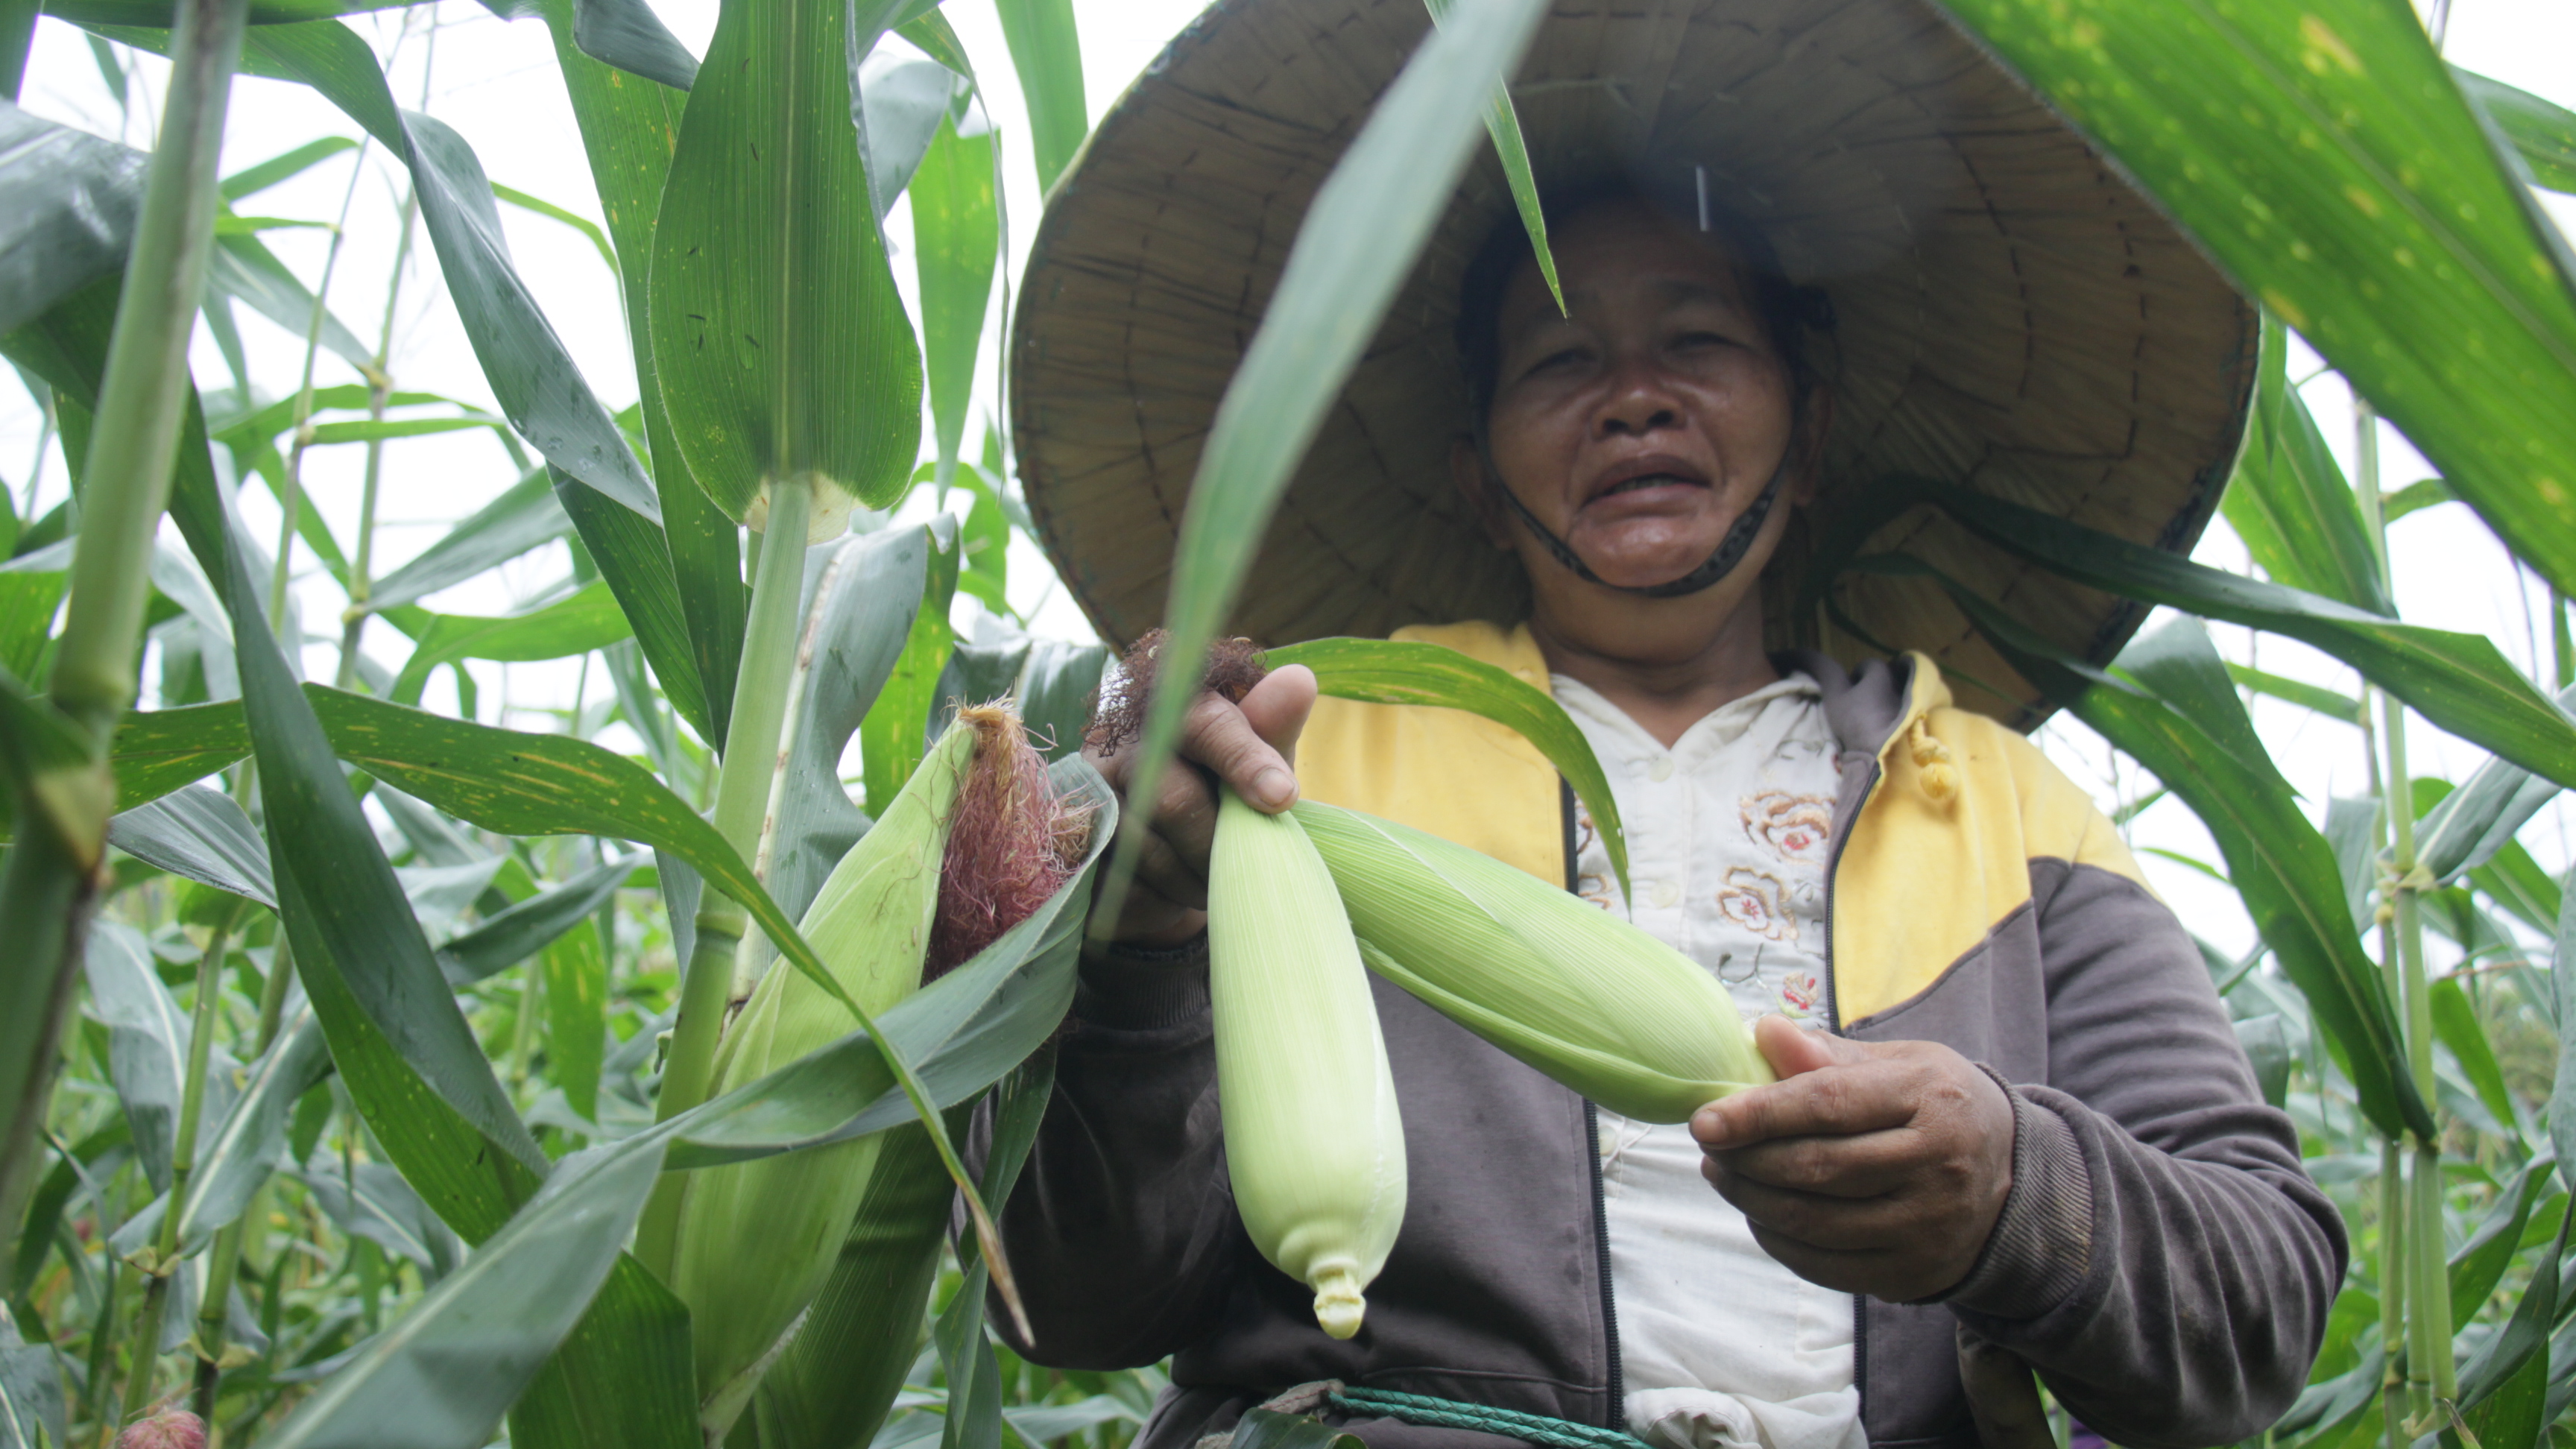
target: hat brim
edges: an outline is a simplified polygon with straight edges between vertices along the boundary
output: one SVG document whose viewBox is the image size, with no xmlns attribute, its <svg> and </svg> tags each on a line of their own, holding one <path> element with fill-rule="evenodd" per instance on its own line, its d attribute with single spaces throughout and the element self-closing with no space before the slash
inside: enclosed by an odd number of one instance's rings
<svg viewBox="0 0 2576 1449">
<path fill-rule="evenodd" d="M 2256 313 L 2176 228 L 2053 112 L 1923 0 L 1728 0 L 1694 5 L 1561 0 L 1538 32 L 1512 90 L 1542 188 L 1618 170 L 1646 185 L 1691 185 L 1692 168 L 1773 242 L 1785 271 L 1830 293 L 1838 326 L 1826 369 L 1837 395 L 1818 512 L 1893 474 L 1952 481 L 2134 541 L 2184 552 L 2207 523 L 2241 440 L 2258 336 Z M 1031 514 L 1068 584 L 1103 635 L 1122 645 L 1161 621 L 1178 527 L 1210 422 L 1278 281 L 1308 203 L 1429 26 L 1421 0 L 1221 0 L 1181 35 L 1109 113 L 1051 199 L 1025 278 L 1010 354 L 1015 445 Z M 1473 252 L 1513 204 L 1490 150 L 1472 168 L 1301 468 L 1257 557 L 1231 629 L 1269 643 L 1527 612 L 1526 580 L 1453 492 L 1447 458 L 1468 407 L 1452 336 L 1460 280 Z M 1921 509 L 1878 530 L 1869 548 L 1909 552 L 1994 599 L 2044 639 L 2098 663 L 2116 653 L 2145 611 L 2018 561 Z M 2026 728 L 2045 706 L 1932 580 L 1855 572 L 1836 583 L 1832 603 L 1878 645 L 1925 651 L 1965 683 L 1960 703 Z M 1775 643 L 1809 644 L 1852 662 L 1881 652 L 1822 610 L 1793 618 L 1787 606 L 1820 528 L 1801 525 L 1783 543 L 1767 579 Z"/>
</svg>

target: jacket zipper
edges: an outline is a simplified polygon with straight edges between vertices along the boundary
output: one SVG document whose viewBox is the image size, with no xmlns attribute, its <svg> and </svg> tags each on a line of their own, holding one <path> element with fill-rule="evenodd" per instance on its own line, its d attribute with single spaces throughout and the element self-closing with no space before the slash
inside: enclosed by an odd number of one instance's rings
<svg viewBox="0 0 2576 1449">
<path fill-rule="evenodd" d="M 1604 1178 L 1601 1161 L 1598 1105 L 1584 1099 L 1585 1159 L 1589 1165 L 1595 1212 L 1595 1241 L 1607 1370 L 1608 1398 L 1604 1427 L 1616 1430 L 1625 1427 L 1623 1371 L 1614 1294 Z M 1576 801 L 1570 782 L 1560 781 L 1562 836 L 1567 891 L 1579 894 L 1580 866 L 1577 850 Z"/>
</svg>

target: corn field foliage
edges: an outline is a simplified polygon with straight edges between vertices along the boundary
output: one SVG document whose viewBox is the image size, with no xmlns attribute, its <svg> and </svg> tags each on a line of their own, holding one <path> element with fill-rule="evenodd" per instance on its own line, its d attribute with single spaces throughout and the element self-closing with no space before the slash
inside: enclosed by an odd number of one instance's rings
<svg viewBox="0 0 2576 1449">
<path fill-rule="evenodd" d="M 700 56 L 639 0 L 485 0 L 490 18 L 545 35 L 552 63 L 495 82 L 562 90 L 597 212 L 498 185 L 426 84 L 427 57 L 464 0 L 0 0 L 0 82 L 16 98 L 30 50 L 92 57 L 123 134 L 0 105 L 0 343 L 44 422 L 36 458 L 0 495 L 0 1416 L 0 1446 L 96 1445 L 185 1409 L 221 1442 L 470 1449 L 482 1444 L 1124 1446 L 1164 1382 L 1157 1370 L 1064 1374 L 1021 1362 L 987 1332 L 985 1212 L 1001 1203 L 1042 1108 L 1087 901 L 1127 870 L 1115 809 L 1073 750 L 1108 657 L 1098 640 L 1032 634 L 1041 564 L 994 415 L 1020 171 L 1048 186 L 1078 151 L 1089 114 L 1071 0 L 994 0 L 1001 44 L 971 50 L 936 0 L 727 0 Z M 1896 511 L 1940 507 L 2006 552 L 2166 610 L 2109 670 L 2057 655 L 1963 587 L 1962 606 L 2061 706 L 2060 751 L 2100 747 L 2116 818 L 2187 807 L 2210 849 L 2174 859 L 2235 895 L 2253 947 L 2206 951 L 2249 1054 L 2353 1228 L 2355 1254 L 2312 1385 L 2266 1446 L 2574 1444 L 2576 1148 L 2576 916 L 2531 849 L 2576 777 L 2576 641 L 2576 265 L 2534 188 L 2576 188 L 2576 114 L 2446 64 L 2416 15 L 2388 0 L 2139 5 L 2126 0 L 1951 0 L 1947 8 L 2155 194 L 2268 311 L 2256 416 L 2223 510 L 2246 567 L 2181 561 L 1926 480 L 1886 479 L 1835 521 L 1843 569 L 1922 570 L 1865 542 Z M 1487 124 L 1489 99 L 1543 8 L 1533 0 L 1454 0 L 1321 197 L 1205 454 L 1175 573 L 1172 649 L 1192 657 L 1219 627 L 1299 453 Z M 865 1012 L 824 961 L 832 865 L 903 805 L 958 702 L 1010 698 L 1084 822 L 1060 890 L 937 982 Z M 718 1304 L 679 1296 L 692 1175 L 814 1161 L 861 1145 L 879 1164 L 840 1258 L 858 1262 L 884 1195 L 920 1223 L 909 1276 L 830 1275 L 786 1349 L 709 1383 Z M 2405 623 L 2393 601 L 2391 524 L 2431 507 L 2474 516 L 2550 598 L 2520 665 L 2492 640 Z M 1332 694 L 1472 707 L 1530 732 L 1590 797 L 1601 775 L 1563 715 L 1529 691 L 1395 647 L 1338 640 L 1299 648 Z M 503 209 L 592 249 L 623 314 L 577 350 L 631 357 L 631 396 L 586 381 L 553 298 L 514 261 Z M 235 73 L 305 86 L 335 120 L 276 156 L 223 165 Z M 717 1035 L 731 1009 L 793 985 L 824 1011 L 814 1045 L 752 1073 Z M 407 386 L 404 341 L 429 308 L 468 341 L 483 384 L 468 401 Z M 2248 702 L 2354 765 L 2328 799 L 2293 793 Z M 390 261 L 381 317 L 344 315 L 332 286 L 349 245 Z M 420 450 L 478 472 L 468 516 L 401 464 Z M 2431 727 L 2485 761 L 2447 780 L 2408 766 Z M 2361 431 L 2331 446 L 2303 399 L 2350 390 Z M 336 215 L 270 214 L 322 177 L 347 178 Z M 2399 433 L 2439 476 L 2384 479 L 2378 440 Z M 511 668 L 551 681 L 543 709 L 510 700 Z M 1164 696 L 1141 748 L 1167 752 L 1179 697 Z M 979 1103 L 993 1127 L 980 1163 L 957 1153 Z M 2275 671 L 2284 636 L 2337 672 Z"/>
</svg>

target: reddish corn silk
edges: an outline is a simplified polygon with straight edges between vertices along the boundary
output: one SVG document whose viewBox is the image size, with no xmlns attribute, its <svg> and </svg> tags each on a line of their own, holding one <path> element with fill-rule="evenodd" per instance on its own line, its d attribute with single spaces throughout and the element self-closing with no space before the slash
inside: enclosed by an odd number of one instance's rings
<svg viewBox="0 0 2576 1449">
<path fill-rule="evenodd" d="M 1070 878 L 1086 837 L 1080 810 L 1069 809 L 1054 791 L 1043 759 L 1029 743 L 1019 718 L 1001 706 L 972 706 L 960 711 L 959 722 L 977 730 L 974 752 L 953 806 L 937 904 L 924 971 L 925 983 L 961 965 L 1034 913 Z"/>
<path fill-rule="evenodd" d="M 114 1449 L 204 1449 L 207 1438 L 204 1424 L 194 1413 L 169 1407 L 126 1427 L 116 1439 Z"/>
</svg>

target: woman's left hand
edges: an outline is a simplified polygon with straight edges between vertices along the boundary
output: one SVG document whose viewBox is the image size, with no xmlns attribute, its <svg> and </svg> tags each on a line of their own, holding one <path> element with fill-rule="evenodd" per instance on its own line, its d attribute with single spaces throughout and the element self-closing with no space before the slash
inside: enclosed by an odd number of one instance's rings
<svg viewBox="0 0 2576 1449">
<path fill-rule="evenodd" d="M 1801 1027 L 1774 1015 L 1757 1023 L 1756 1041 L 1782 1080 L 1711 1103 L 1697 1111 L 1689 1126 L 1706 1153 L 1703 1173 L 1722 1196 L 1745 1213 L 1762 1248 L 1801 1277 L 1827 1287 L 1901 1303 L 1929 1298 L 1957 1286 L 1974 1267 L 2011 1190 L 2015 1124 L 2013 1103 L 1992 1078 L 1946 1045 L 1919 1041 L 1867 1043 Z"/>
</svg>

